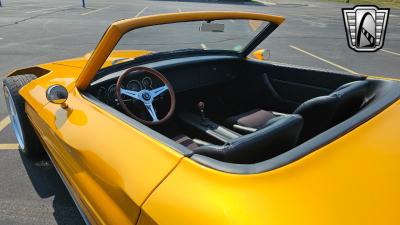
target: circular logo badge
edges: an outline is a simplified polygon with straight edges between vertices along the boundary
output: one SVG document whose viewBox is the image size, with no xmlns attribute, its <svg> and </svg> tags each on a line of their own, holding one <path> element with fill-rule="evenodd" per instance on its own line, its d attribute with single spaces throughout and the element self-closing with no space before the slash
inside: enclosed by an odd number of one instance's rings
<svg viewBox="0 0 400 225">
<path fill-rule="evenodd" d="M 147 101 L 151 99 L 151 97 L 149 93 L 146 92 L 142 94 L 142 98 Z"/>
</svg>

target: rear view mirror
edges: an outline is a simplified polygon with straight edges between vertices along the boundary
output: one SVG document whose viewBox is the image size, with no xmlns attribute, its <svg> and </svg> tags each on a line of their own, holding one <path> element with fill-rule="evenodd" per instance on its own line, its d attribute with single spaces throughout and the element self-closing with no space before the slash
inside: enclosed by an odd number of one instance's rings
<svg viewBox="0 0 400 225">
<path fill-rule="evenodd" d="M 201 25 L 199 30 L 202 32 L 224 32 L 224 24 L 211 22 L 203 22 Z"/>
<path fill-rule="evenodd" d="M 257 50 L 253 52 L 253 56 L 257 59 L 262 60 L 269 60 L 270 58 L 270 50 L 268 49 L 261 49 Z"/>
</svg>

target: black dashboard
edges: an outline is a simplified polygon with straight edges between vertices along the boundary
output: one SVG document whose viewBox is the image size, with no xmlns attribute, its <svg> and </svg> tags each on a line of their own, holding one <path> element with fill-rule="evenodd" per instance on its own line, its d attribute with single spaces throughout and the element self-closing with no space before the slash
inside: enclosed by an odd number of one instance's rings
<svg viewBox="0 0 400 225">
<path fill-rule="evenodd" d="M 196 57 L 190 57 L 166 60 L 140 65 L 156 69 L 166 77 L 173 87 L 176 94 L 195 89 L 208 86 L 221 84 L 233 80 L 237 78 L 241 59 L 237 57 L 229 56 L 200 56 Z M 109 71 L 93 82 L 90 87 L 89 92 L 102 101 L 113 107 L 117 105 L 116 94 L 116 83 L 118 79 L 128 68 L 123 68 L 119 70 Z M 146 89 L 150 90 L 162 85 L 161 81 L 150 75 L 143 73 L 131 74 L 122 84 L 124 88 L 135 91 Z"/>
</svg>

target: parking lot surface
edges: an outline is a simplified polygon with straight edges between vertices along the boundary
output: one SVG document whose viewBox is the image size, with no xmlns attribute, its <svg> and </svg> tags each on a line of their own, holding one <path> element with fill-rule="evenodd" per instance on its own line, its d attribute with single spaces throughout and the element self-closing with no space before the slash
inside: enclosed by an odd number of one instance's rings
<svg viewBox="0 0 400 225">
<path fill-rule="evenodd" d="M 208 10 L 225 10 L 259 12 L 286 16 L 286 21 L 260 47 L 269 49 L 271 61 L 338 71 L 347 73 L 400 78 L 400 10 L 392 10 L 389 19 L 385 44 L 383 49 L 375 53 L 356 53 L 348 48 L 341 12 L 341 7 L 350 7 L 344 4 L 313 1 L 292 1 L 270 0 L 246 3 L 226 3 L 207 1 L 121 0 L 108 1 L 102 0 L 86 1 L 87 8 L 82 8 L 80 0 L 0 0 L 3 6 L 0 10 L 0 80 L 12 70 L 33 65 L 82 55 L 93 50 L 108 25 L 114 21 L 127 18 L 162 13 Z M 0 224 L 84 224 L 67 191 L 52 165 L 46 158 L 30 160 L 20 156 L 11 127 L 4 101 L 2 86 L 0 86 Z"/>
</svg>

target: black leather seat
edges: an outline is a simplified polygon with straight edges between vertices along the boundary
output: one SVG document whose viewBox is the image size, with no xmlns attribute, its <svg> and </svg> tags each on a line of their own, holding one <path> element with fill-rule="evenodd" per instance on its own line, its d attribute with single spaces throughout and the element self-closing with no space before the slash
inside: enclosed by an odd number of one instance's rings
<svg viewBox="0 0 400 225">
<path fill-rule="evenodd" d="M 309 100 L 301 104 L 293 113 L 296 114 L 300 114 L 304 120 L 304 124 L 300 139 L 301 143 L 302 142 L 343 121 L 356 113 L 360 108 L 364 100 L 367 93 L 368 81 L 364 80 L 362 81 L 356 81 L 342 85 L 329 95 L 317 97 Z M 277 117 L 276 113 L 260 109 L 256 109 L 242 114 L 229 117 L 225 122 L 235 128 L 236 124 L 237 124 L 243 127 L 247 127 L 259 129 L 265 126 L 271 118 Z"/>
<path fill-rule="evenodd" d="M 275 117 L 274 113 L 269 111 L 263 110 L 257 108 L 244 113 L 242 113 L 238 115 L 232 116 L 226 119 L 226 123 L 231 124 L 231 125 L 236 124 L 241 126 L 259 129 L 264 127 L 266 122 L 271 119 Z"/>
<path fill-rule="evenodd" d="M 253 163 L 262 161 L 280 154 L 294 147 L 298 141 L 299 136 L 303 125 L 303 118 L 299 115 L 287 115 L 274 118 L 268 121 L 265 127 L 253 133 L 242 136 L 227 143 L 221 146 L 215 145 L 207 145 L 198 147 L 193 149 L 194 153 L 208 156 L 225 162 L 238 163 Z"/>
</svg>

